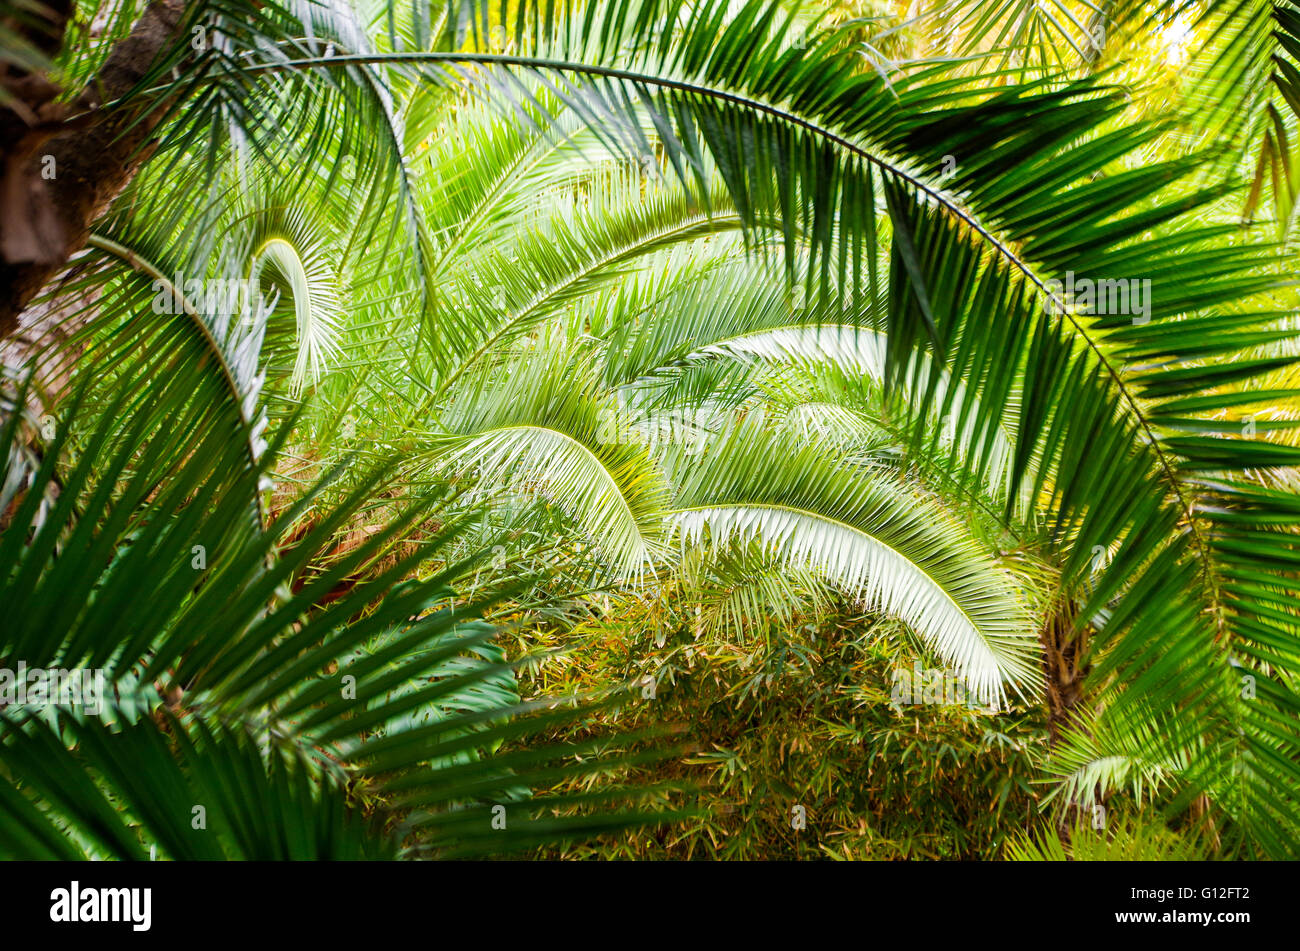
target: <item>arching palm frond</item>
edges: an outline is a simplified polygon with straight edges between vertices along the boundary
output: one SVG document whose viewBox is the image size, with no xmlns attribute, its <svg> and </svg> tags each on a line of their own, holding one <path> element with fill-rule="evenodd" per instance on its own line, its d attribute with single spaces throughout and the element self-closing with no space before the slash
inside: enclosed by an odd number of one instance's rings
<svg viewBox="0 0 1300 951">
<path fill-rule="evenodd" d="M 715 443 L 680 477 L 676 521 L 685 538 L 696 542 L 758 539 L 789 565 L 816 572 L 871 609 L 903 619 L 931 643 L 939 655 L 961 673 L 976 694 L 986 701 L 1003 697 L 1007 689 L 1032 694 L 1038 686 L 1033 660 L 1037 645 L 1029 632 L 1028 613 L 1010 577 L 947 516 L 888 475 L 849 469 L 829 458 L 821 447 L 769 436 L 752 426 L 742 426 Z"/>
<path fill-rule="evenodd" d="M 600 393 L 589 358 L 555 341 L 467 379 L 454 392 L 452 404 L 440 419 L 452 437 L 436 465 L 475 469 L 477 478 L 487 485 L 508 485 L 522 491 L 543 493 L 570 515 L 620 572 L 636 576 L 650 568 L 663 552 L 663 518 L 670 490 L 661 470 L 642 445 L 622 438 L 617 425 L 618 403 Z"/>
</svg>

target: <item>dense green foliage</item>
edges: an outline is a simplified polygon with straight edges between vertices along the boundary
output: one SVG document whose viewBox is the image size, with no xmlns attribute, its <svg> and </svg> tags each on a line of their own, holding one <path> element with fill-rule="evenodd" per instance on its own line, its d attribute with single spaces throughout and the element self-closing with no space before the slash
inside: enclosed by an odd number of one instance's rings
<svg viewBox="0 0 1300 951">
<path fill-rule="evenodd" d="M 1285 244 L 1294 218 L 1294 16 L 1289 4 L 960 3 L 916 14 L 906 4 L 665 1 L 411 4 L 220 1 L 187 3 L 184 38 L 163 70 L 110 110 L 167 102 L 156 150 L 93 228 L 85 251 L 29 310 L 30 325 L 76 329 L 30 345 L 9 341 L 0 528 L 0 598 L 18 614 L 0 637 L 0 664 L 105 668 L 117 698 L 102 717 L 4 708 L 0 849 L 12 854 L 199 857 L 453 855 L 532 848 L 537 856 L 803 858 L 1295 857 L 1300 829 L 1300 675 L 1297 306 Z M 140 12 L 130 0 L 93 42 L 67 42 L 48 66 L 72 89 L 89 80 Z M 190 836 L 192 806 L 212 803 L 213 837 Z"/>
</svg>

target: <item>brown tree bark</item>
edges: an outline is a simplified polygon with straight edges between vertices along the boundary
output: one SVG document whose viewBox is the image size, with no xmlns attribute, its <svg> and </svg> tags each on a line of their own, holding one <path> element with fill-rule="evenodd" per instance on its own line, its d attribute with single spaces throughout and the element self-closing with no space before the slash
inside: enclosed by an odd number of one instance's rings
<svg viewBox="0 0 1300 951">
<path fill-rule="evenodd" d="M 1083 700 L 1083 681 L 1090 668 L 1081 661 L 1086 648 L 1086 634 L 1076 629 L 1077 614 L 1072 603 L 1067 600 L 1050 613 L 1040 633 L 1040 640 L 1044 649 L 1043 661 L 1045 678 L 1049 748 L 1055 750 L 1061 742 L 1065 728 L 1075 725 L 1080 706 Z M 1075 805 L 1068 805 L 1061 814 L 1057 826 L 1057 833 L 1062 842 L 1069 848 L 1073 824 L 1081 818 L 1081 808 Z"/>
<path fill-rule="evenodd" d="M 113 109 L 104 106 L 133 92 L 155 64 L 176 48 L 185 21 L 185 0 L 153 0 L 136 22 L 130 35 L 113 48 L 96 78 L 71 102 L 56 102 L 60 89 L 45 78 L 0 63 L 0 85 L 11 97 L 0 111 L 0 340 L 12 335 L 19 326 L 19 315 L 44 286 L 64 269 L 70 256 L 84 246 L 92 225 L 135 175 L 150 153 L 152 134 L 167 111 L 165 99 L 136 99 Z M 40 48 L 50 52 L 62 45 L 72 0 L 45 0 L 50 14 L 39 30 L 19 30 Z"/>
<path fill-rule="evenodd" d="M 1088 670 L 1080 663 L 1085 644 L 1083 634 L 1076 631 L 1076 617 L 1071 607 L 1066 606 L 1050 614 L 1040 636 L 1044 649 L 1044 665 L 1046 685 L 1049 741 L 1054 748 L 1058 743 L 1064 728 L 1072 724 L 1082 697 L 1082 682 Z"/>
</svg>

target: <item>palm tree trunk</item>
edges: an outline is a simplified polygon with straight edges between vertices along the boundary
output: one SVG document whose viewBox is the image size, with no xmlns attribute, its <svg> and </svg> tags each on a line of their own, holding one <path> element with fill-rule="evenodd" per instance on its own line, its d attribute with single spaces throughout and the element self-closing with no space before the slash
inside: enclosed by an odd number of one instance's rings
<svg viewBox="0 0 1300 951">
<path fill-rule="evenodd" d="M 1085 634 L 1076 629 L 1077 613 L 1071 600 L 1065 599 L 1048 617 L 1040 636 L 1044 649 L 1044 663 L 1049 735 L 1049 750 L 1055 751 L 1061 741 L 1066 728 L 1075 725 L 1079 707 L 1083 699 L 1082 683 L 1088 669 L 1080 662 L 1086 644 Z M 1071 803 L 1059 815 L 1056 831 L 1062 842 L 1069 849 L 1073 824 L 1080 819 L 1080 807 Z"/>
<path fill-rule="evenodd" d="M 0 113 L 0 341 L 19 328 L 19 315 L 40 290 L 65 267 L 70 256 L 83 247 L 93 223 L 131 180 L 151 152 L 150 138 L 166 112 L 167 100 L 151 99 L 129 107 L 107 110 L 100 108 L 134 90 L 156 62 L 173 48 L 181 34 L 186 8 L 185 0 L 153 0 L 135 24 L 130 35 L 114 47 L 94 81 L 70 103 L 55 101 L 61 90 L 43 77 L 0 63 L 0 88 L 10 95 Z M 43 30 L 26 29 L 27 38 L 48 54 L 61 47 L 72 4 L 55 0 Z"/>
<path fill-rule="evenodd" d="M 1076 629 L 1077 617 L 1073 604 L 1067 601 L 1048 617 L 1041 634 L 1044 651 L 1044 662 L 1048 716 L 1049 744 L 1055 749 L 1065 728 L 1072 724 L 1082 697 L 1082 682 L 1087 672 L 1080 659 L 1085 647 L 1085 636 Z"/>
</svg>

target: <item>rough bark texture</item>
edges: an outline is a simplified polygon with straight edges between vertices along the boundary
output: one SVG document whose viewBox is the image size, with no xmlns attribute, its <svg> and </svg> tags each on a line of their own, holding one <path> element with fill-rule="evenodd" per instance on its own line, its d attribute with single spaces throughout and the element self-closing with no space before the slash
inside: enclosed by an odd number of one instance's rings
<svg viewBox="0 0 1300 951">
<path fill-rule="evenodd" d="M 0 339 L 0 364 L 16 368 L 35 366 L 36 377 L 28 394 L 28 407 L 38 416 L 53 409 L 67 395 L 72 379 L 72 368 L 84 349 L 84 344 L 74 344 L 69 341 L 94 313 L 102 292 L 101 286 L 95 284 L 72 291 L 64 289 L 63 279 L 77 276 L 78 265 L 74 264 L 70 269 L 55 277 L 50 285 L 51 293 L 22 311 L 15 330 L 7 339 Z M 39 366 L 34 363 L 43 356 Z"/>
<path fill-rule="evenodd" d="M 133 91 L 159 58 L 172 50 L 181 32 L 186 0 L 153 0 L 136 23 L 129 37 L 115 45 L 94 82 L 70 103 L 54 102 L 60 90 L 46 79 L 0 63 L 0 85 L 14 100 L 0 111 L 0 340 L 12 335 L 19 327 L 19 314 L 43 287 L 64 269 L 70 256 L 83 247 L 92 225 L 148 158 L 152 134 L 167 109 L 165 101 L 140 99 L 120 108 L 106 109 L 101 106 Z M 25 31 L 34 44 L 49 52 L 61 45 L 71 8 L 71 0 L 46 0 L 51 16 L 39 31 Z"/>
<path fill-rule="evenodd" d="M 1062 610 L 1053 613 L 1046 622 L 1041 637 L 1044 650 L 1044 663 L 1048 710 L 1049 741 L 1053 747 L 1057 744 L 1065 727 L 1071 724 L 1082 696 L 1082 682 L 1088 670 L 1079 663 L 1084 647 L 1082 636 L 1075 631 L 1076 620 L 1072 611 Z"/>
<path fill-rule="evenodd" d="M 1040 635 L 1044 651 L 1043 657 L 1046 691 L 1049 747 L 1055 749 L 1061 741 L 1065 727 L 1074 725 L 1083 696 L 1083 681 L 1090 669 L 1080 661 L 1086 647 L 1086 636 L 1076 630 L 1077 615 L 1068 602 L 1049 614 Z M 1069 849 L 1073 824 L 1080 820 L 1093 821 L 1095 816 L 1087 814 L 1077 805 L 1068 804 L 1061 814 L 1057 826 L 1057 835 Z"/>
</svg>

